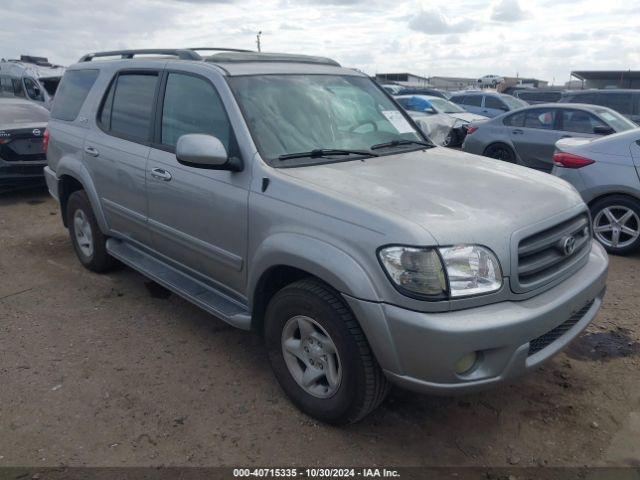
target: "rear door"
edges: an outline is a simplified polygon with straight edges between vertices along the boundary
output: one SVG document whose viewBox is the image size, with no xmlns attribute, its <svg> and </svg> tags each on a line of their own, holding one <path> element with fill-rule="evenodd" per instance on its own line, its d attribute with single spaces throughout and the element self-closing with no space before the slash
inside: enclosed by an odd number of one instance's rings
<svg viewBox="0 0 640 480">
<path fill-rule="evenodd" d="M 494 96 L 488 95 L 484 95 L 484 103 L 482 111 L 480 113 L 491 118 L 495 117 L 509 110 L 508 106 L 500 99 Z"/>
<path fill-rule="evenodd" d="M 557 117 L 557 108 L 534 108 L 524 111 L 524 115 L 522 127 L 513 127 L 510 131 L 510 135 L 513 144 L 518 154 L 525 165 L 529 167 L 546 171 L 550 171 L 553 167 L 553 163 L 552 159 L 555 148 L 555 143 L 564 135 L 558 130 Z"/>
<path fill-rule="evenodd" d="M 243 289 L 243 264 L 247 246 L 248 193 L 251 175 L 250 171 L 234 172 L 186 166 L 178 162 L 175 153 L 176 142 L 183 134 L 198 133 L 213 135 L 222 142 L 230 156 L 240 156 L 234 133 L 225 108 L 217 89 L 209 79 L 199 74 L 180 71 L 167 71 L 164 76 L 157 113 L 155 141 L 147 165 L 147 177 L 149 208 L 149 225 L 152 231 L 154 249 L 171 260 L 180 268 L 199 274 L 209 281 L 218 282 L 237 292 Z"/>
<path fill-rule="evenodd" d="M 466 110 L 472 113 L 481 114 L 483 109 L 482 104 L 483 95 L 466 95 L 463 100 L 462 107 Z"/>
<path fill-rule="evenodd" d="M 90 168 L 98 194 L 101 200 L 109 228 L 129 239 L 146 245 L 150 245 L 150 236 L 147 225 L 146 163 L 150 148 L 153 107 L 159 85 L 160 71 L 151 69 L 122 70 L 115 75 L 102 101 L 98 115 L 99 129 L 94 129 L 86 136 L 84 149 L 86 165 Z"/>
</svg>

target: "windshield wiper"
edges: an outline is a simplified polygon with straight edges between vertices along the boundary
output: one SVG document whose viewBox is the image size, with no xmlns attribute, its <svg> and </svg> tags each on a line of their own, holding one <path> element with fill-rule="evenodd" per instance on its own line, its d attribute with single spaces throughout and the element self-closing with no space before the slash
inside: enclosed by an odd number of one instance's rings
<svg viewBox="0 0 640 480">
<path fill-rule="evenodd" d="M 335 149 L 334 149 L 316 149 L 306 152 L 293 153 L 280 155 L 279 160 L 284 160 L 302 158 L 319 158 L 337 155 L 360 155 L 370 157 L 377 157 L 378 155 L 372 152 L 364 150 Z"/>
<path fill-rule="evenodd" d="M 426 142 L 410 140 L 393 140 L 393 141 L 377 144 L 369 148 L 372 150 L 400 146 L 413 144 L 420 145 L 431 148 L 435 146 L 434 145 Z"/>
</svg>

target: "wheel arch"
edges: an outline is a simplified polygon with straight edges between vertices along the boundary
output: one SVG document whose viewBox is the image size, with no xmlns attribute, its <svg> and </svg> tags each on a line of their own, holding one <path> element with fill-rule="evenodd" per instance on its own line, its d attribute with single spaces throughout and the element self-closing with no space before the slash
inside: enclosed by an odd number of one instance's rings
<svg viewBox="0 0 640 480">
<path fill-rule="evenodd" d="M 275 293 L 285 286 L 305 277 L 312 277 L 328 285 L 340 293 L 362 299 L 377 301 L 379 296 L 370 277 L 365 270 L 354 258 L 334 246 L 317 239 L 297 234 L 277 234 L 265 240 L 257 250 L 252 261 L 253 267 L 248 282 L 249 302 L 252 312 L 252 329 L 261 331 L 267 305 Z"/>
<path fill-rule="evenodd" d="M 104 232 L 108 232 L 108 226 L 100 203 L 99 198 L 91 177 L 85 166 L 78 160 L 72 157 L 63 157 L 58 164 L 56 171 L 56 175 L 58 179 L 59 197 L 60 207 L 64 225 L 67 226 L 66 215 L 65 216 L 67 202 L 69 197 L 74 191 L 83 190 L 86 192 L 100 229 Z"/>
</svg>

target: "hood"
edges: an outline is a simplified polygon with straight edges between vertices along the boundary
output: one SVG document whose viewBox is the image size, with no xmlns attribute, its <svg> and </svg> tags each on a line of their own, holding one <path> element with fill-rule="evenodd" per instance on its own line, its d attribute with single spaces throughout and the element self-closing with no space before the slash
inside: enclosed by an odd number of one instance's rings
<svg viewBox="0 0 640 480">
<path fill-rule="evenodd" d="M 468 112 L 462 112 L 458 113 L 454 113 L 448 114 L 454 118 L 468 122 L 475 122 L 479 121 L 488 120 L 488 117 Z"/>
<path fill-rule="evenodd" d="M 435 147 L 427 150 L 354 161 L 280 170 L 283 174 L 293 177 L 306 183 L 321 192 L 348 197 L 351 201 L 379 212 L 408 220 L 422 227 L 441 245 L 468 243 L 478 243 L 503 251 L 508 250 L 511 234 L 515 231 L 548 218 L 582 203 L 580 196 L 569 184 L 558 178 L 520 166 L 448 149 Z"/>
</svg>

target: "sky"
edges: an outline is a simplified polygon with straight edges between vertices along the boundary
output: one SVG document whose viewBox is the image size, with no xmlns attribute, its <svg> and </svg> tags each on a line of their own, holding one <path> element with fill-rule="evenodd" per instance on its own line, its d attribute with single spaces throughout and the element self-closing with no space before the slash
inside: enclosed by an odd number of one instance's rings
<svg viewBox="0 0 640 480">
<path fill-rule="evenodd" d="M 48 57 L 54 63 L 70 65 L 87 52 L 114 49 L 199 47 L 208 46 L 256 49 L 256 32 L 262 31 L 262 51 L 311 54 L 332 57 L 345 66 L 357 68 L 367 73 L 409 72 L 423 76 L 455 76 L 477 78 L 486 74 L 541 78 L 560 85 L 569 80 L 571 70 L 600 69 L 640 69 L 640 0 L 458 0 L 454 1 L 350 0 L 129 0 L 0 0 L 0 58 L 13 58 L 25 54 Z"/>
</svg>

